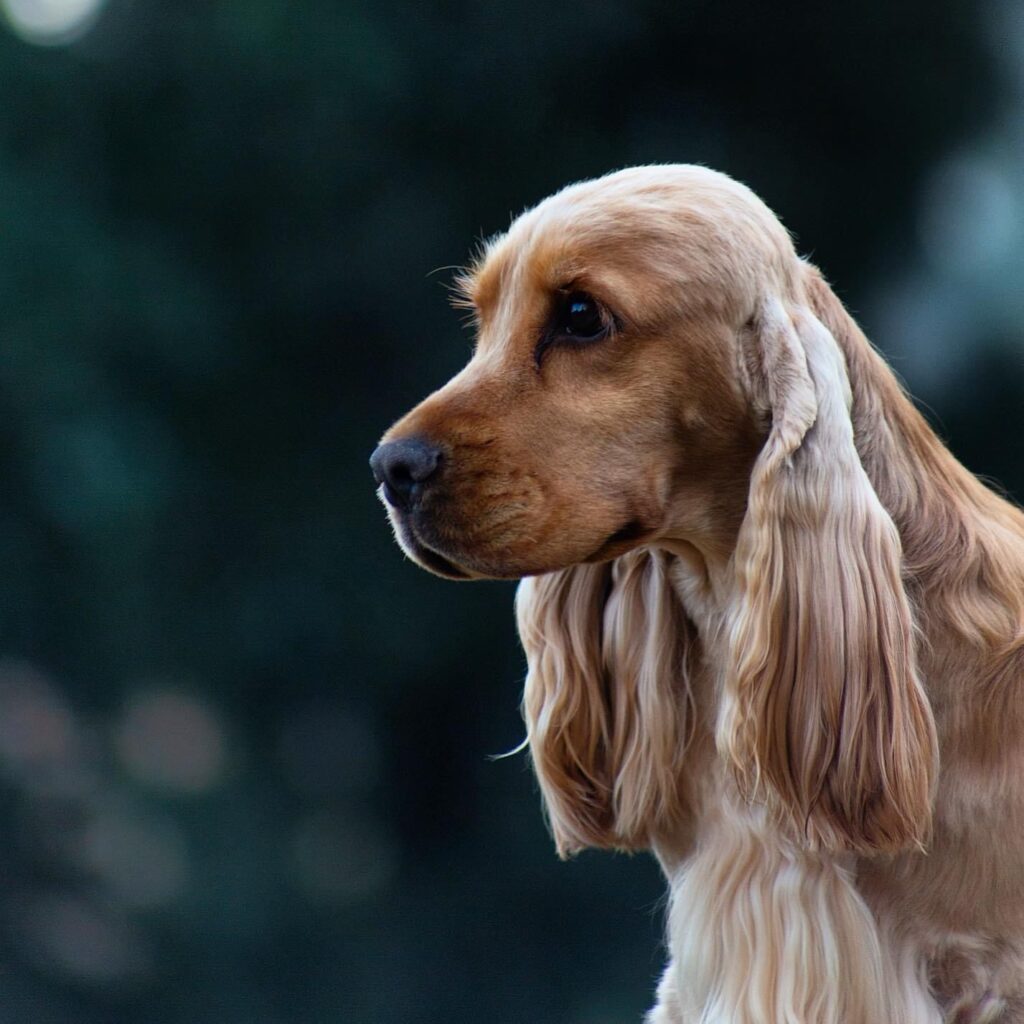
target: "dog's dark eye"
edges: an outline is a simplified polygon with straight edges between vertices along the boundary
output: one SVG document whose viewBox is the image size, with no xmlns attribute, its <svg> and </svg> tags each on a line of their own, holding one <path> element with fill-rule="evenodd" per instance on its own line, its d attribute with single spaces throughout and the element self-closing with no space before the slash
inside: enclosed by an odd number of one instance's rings
<svg viewBox="0 0 1024 1024">
<path fill-rule="evenodd" d="M 595 340 L 607 333 L 610 323 L 600 305 L 590 296 L 582 292 L 573 292 L 564 299 L 556 315 L 553 334 L 582 341 Z"/>
<path fill-rule="evenodd" d="M 550 348 L 564 346 L 572 347 L 597 342 L 609 336 L 615 328 L 617 323 L 610 311 L 589 294 L 580 290 L 561 294 L 558 298 L 547 328 L 538 342 L 535 352 L 535 362 L 539 369 L 546 353 Z"/>
</svg>

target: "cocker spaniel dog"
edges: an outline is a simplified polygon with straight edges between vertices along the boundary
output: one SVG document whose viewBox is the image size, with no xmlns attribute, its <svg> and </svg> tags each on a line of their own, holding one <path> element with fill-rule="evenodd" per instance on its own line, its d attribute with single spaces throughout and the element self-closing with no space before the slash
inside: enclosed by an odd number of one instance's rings
<svg viewBox="0 0 1024 1024">
<path fill-rule="evenodd" d="M 558 849 L 564 855 L 588 846 L 654 851 L 670 886 L 667 967 L 648 1024 L 982 1024 L 1024 1021 L 1024 515 L 965 471 L 934 434 L 816 269 L 799 258 L 779 221 L 745 186 L 700 166 L 634 168 L 567 188 L 520 216 L 457 283 L 479 326 L 475 354 L 461 373 L 390 428 L 371 461 L 403 550 L 425 568 L 448 578 L 518 577 L 517 621 L 529 663 L 524 705 L 530 749 Z"/>
</svg>

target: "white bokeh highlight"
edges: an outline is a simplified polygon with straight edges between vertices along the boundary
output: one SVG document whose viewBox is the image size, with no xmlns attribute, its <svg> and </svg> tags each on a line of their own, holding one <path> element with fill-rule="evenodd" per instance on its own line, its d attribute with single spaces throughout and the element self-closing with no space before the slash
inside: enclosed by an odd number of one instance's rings
<svg viewBox="0 0 1024 1024">
<path fill-rule="evenodd" d="M 28 42 L 40 45 L 58 45 L 72 42 L 87 32 L 96 19 L 106 0 L 0 0 L 0 10 L 15 33 Z"/>
<path fill-rule="evenodd" d="M 1021 284 L 1021 268 L 1024 264 L 1024 7 L 1015 1 L 994 3 L 989 11 L 988 35 L 993 59 L 1003 79 L 1000 104 L 989 124 L 980 126 L 933 166 L 921 185 L 917 206 L 917 252 L 900 273 L 880 279 L 867 302 L 873 337 L 915 393 L 931 401 L 944 401 L 957 393 L 985 347 L 998 346 L 1001 356 L 1024 367 L 1024 288 Z"/>
</svg>

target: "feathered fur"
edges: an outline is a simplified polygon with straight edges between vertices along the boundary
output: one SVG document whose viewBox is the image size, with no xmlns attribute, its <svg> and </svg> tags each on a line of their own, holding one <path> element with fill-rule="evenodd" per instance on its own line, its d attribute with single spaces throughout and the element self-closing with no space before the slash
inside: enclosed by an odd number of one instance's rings
<svg viewBox="0 0 1024 1024">
<path fill-rule="evenodd" d="M 459 286 L 479 321 L 478 349 L 466 370 L 397 424 L 385 438 L 430 437 L 447 461 L 415 506 L 392 517 L 411 555 L 456 576 L 522 576 L 516 615 L 529 666 L 524 704 L 530 748 L 558 850 L 565 855 L 586 846 L 654 850 L 670 886 L 669 964 L 650 1024 L 1022 1024 L 1024 1017 L 1024 523 L 1022 513 L 967 472 L 938 440 L 816 269 L 800 260 L 776 218 L 746 188 L 701 167 L 638 168 L 567 189 L 524 215 L 488 248 Z M 551 342 L 564 294 L 588 296 L 614 325 L 595 343 Z"/>
</svg>

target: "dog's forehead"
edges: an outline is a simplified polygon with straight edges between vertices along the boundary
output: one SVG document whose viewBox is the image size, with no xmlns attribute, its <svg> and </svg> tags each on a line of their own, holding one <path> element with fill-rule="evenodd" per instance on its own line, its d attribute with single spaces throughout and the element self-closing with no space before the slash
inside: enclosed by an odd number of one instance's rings
<svg viewBox="0 0 1024 1024">
<path fill-rule="evenodd" d="M 687 164 L 629 169 L 564 188 L 517 218 L 506 233 L 491 240 L 467 283 L 473 302 L 485 318 L 533 293 L 542 294 L 596 277 L 623 284 L 643 278 L 648 285 L 669 276 L 677 285 L 712 277 L 723 287 L 732 281 L 747 290 L 756 267 L 768 267 L 792 260 L 794 254 L 788 234 L 768 208 L 747 187 L 720 173 Z"/>
<path fill-rule="evenodd" d="M 504 237 L 520 245 L 542 244 L 560 236 L 581 245 L 621 240 L 635 234 L 658 235 L 688 234 L 722 240 L 723 236 L 761 233 L 777 242 L 785 233 L 775 216 L 749 188 L 724 174 L 694 165 L 668 165 L 631 168 L 565 187 L 518 217 Z"/>
</svg>

